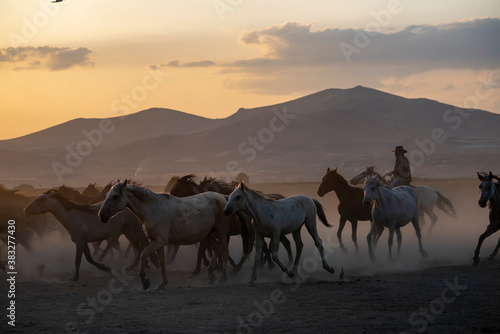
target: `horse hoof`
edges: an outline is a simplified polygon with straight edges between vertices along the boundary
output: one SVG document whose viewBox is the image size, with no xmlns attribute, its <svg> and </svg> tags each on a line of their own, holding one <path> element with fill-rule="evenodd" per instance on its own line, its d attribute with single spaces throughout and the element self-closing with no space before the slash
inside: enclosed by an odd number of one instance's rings
<svg viewBox="0 0 500 334">
<path fill-rule="evenodd" d="M 428 258 L 428 253 L 424 251 L 421 253 L 421 254 L 424 259 L 427 258 Z"/>
<path fill-rule="evenodd" d="M 107 266 L 106 267 L 105 265 L 103 270 L 109 273 L 111 273 L 111 268 Z"/>
<path fill-rule="evenodd" d="M 290 271 L 285 272 L 287 273 L 288 277 L 293 278 L 296 276 L 294 272 Z"/>
<path fill-rule="evenodd" d="M 253 281 L 251 281 L 247 284 L 251 287 L 255 287 L 255 282 Z"/>
<path fill-rule="evenodd" d="M 190 277 L 196 277 L 199 273 L 201 271 L 193 271 L 190 275 Z"/>
<path fill-rule="evenodd" d="M 163 283 L 159 284 L 155 287 L 155 290 L 165 290 L 165 287 Z"/>
<path fill-rule="evenodd" d="M 145 290 L 149 289 L 150 285 L 150 279 L 146 278 L 145 280 L 144 278 L 142 282 L 143 286 L 143 290 Z"/>
<path fill-rule="evenodd" d="M 341 247 L 341 249 L 343 253 L 343 254 L 347 254 L 348 253 L 348 249 L 344 247 Z"/>
<path fill-rule="evenodd" d="M 77 282 L 78 281 L 78 277 L 74 277 L 69 280 L 71 282 Z"/>
<path fill-rule="evenodd" d="M 477 266 L 480 262 L 480 259 L 478 258 L 474 258 L 473 261 L 473 266 Z"/>
</svg>

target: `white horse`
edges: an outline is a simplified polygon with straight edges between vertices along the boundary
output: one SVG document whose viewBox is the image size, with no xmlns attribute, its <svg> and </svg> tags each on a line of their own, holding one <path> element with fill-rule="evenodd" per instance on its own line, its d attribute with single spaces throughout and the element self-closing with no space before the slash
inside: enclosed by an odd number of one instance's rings
<svg viewBox="0 0 500 334">
<path fill-rule="evenodd" d="M 480 198 L 478 201 L 479 206 L 484 208 L 489 203 L 490 212 L 489 215 L 489 224 L 486 229 L 486 230 L 479 238 L 477 246 L 474 254 L 473 263 L 474 266 L 478 265 L 480 261 L 479 255 L 481 246 L 484 240 L 485 239 L 492 234 L 500 230 L 500 195 L 499 184 L 493 181 L 493 179 L 500 179 L 489 171 L 489 174 L 477 173 L 478 177 L 481 182 L 479 186 L 481 193 Z M 487 259 L 492 261 L 495 257 L 500 247 L 500 238 L 492 254 Z"/>
<path fill-rule="evenodd" d="M 434 189 L 426 185 L 419 185 L 415 187 L 418 199 L 418 207 L 421 218 L 421 222 L 422 228 L 425 224 L 425 213 L 431 218 L 431 225 L 428 232 L 430 234 L 438 218 L 433 210 L 435 206 L 451 216 L 455 216 L 455 210 L 450 200 Z M 387 185 L 390 183 L 385 178 L 375 171 L 375 169 L 372 165 L 361 171 L 350 180 L 350 183 L 354 185 L 362 184 L 368 177 L 373 177 L 377 175 L 380 181 Z"/>
<path fill-rule="evenodd" d="M 247 214 L 252 218 L 252 222 L 256 235 L 256 246 L 255 259 L 253 271 L 249 285 L 253 286 L 254 282 L 257 277 L 257 268 L 262 258 L 262 250 L 264 242 L 264 237 L 271 238 L 270 247 L 273 261 L 285 272 L 291 277 L 295 277 L 300 259 L 303 246 L 300 234 L 301 228 L 305 224 L 308 231 L 312 237 L 321 256 L 324 269 L 333 274 L 334 270 L 327 262 L 324 253 L 324 249 L 322 245 L 322 241 L 318 235 L 316 223 L 316 214 L 325 226 L 331 227 L 327 220 L 322 207 L 320 203 L 316 200 L 303 195 L 294 196 L 278 200 L 271 199 L 257 192 L 252 190 L 241 181 L 238 186 L 230 195 L 224 213 L 229 216 L 240 210 Z M 293 267 L 291 271 L 280 262 L 278 255 L 280 236 L 292 233 L 296 246 L 296 256 Z"/>
<path fill-rule="evenodd" d="M 389 249 L 389 258 L 392 259 L 392 249 L 394 231 L 397 235 L 398 247 L 397 251 L 399 257 L 402 238 L 400 228 L 406 225 L 411 221 L 415 229 L 418 240 L 420 253 L 425 259 L 428 255 L 422 247 L 417 200 L 417 195 L 414 189 L 408 186 L 400 186 L 392 189 L 380 183 L 378 176 L 368 178 L 363 187 L 364 192 L 363 205 L 370 206 L 373 202 L 372 211 L 372 222 L 370 231 L 367 237 L 370 258 L 373 263 L 376 259 L 371 244 L 372 236 L 376 233 L 378 229 L 384 226 L 389 228 L 389 237 L 388 241 Z"/>
<path fill-rule="evenodd" d="M 168 282 L 165 267 L 164 246 L 168 244 L 181 245 L 188 245 L 203 241 L 212 249 L 214 255 L 211 260 L 208 273 L 210 283 L 214 282 L 215 278 L 213 271 L 220 253 L 223 261 L 223 270 L 221 282 L 226 281 L 226 269 L 228 258 L 227 236 L 230 223 L 229 218 L 224 215 L 223 210 L 227 202 L 224 195 L 213 192 L 207 192 L 192 196 L 180 198 L 167 194 L 158 194 L 146 188 L 134 185 L 127 185 L 127 179 L 123 183 L 118 181 L 109 192 L 99 212 L 100 222 L 107 223 L 109 219 L 122 210 L 129 208 L 139 219 L 142 223 L 146 235 L 150 240 L 150 244 L 141 252 L 141 262 L 140 277 L 145 290 L 149 288 L 150 282 L 146 275 L 146 258 L 155 251 L 159 257 L 162 274 L 162 281 L 156 289 L 163 289 Z M 213 235 L 212 230 L 216 231 L 217 241 Z"/>
</svg>

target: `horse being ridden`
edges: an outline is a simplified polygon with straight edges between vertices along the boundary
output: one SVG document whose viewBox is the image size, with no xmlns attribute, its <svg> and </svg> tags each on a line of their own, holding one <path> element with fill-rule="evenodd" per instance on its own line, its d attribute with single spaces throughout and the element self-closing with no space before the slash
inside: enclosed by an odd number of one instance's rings
<svg viewBox="0 0 500 334">
<path fill-rule="evenodd" d="M 270 247 L 273 260 L 279 267 L 291 277 L 296 275 L 302 251 L 303 245 L 300 234 L 301 227 L 305 224 L 309 233 L 312 237 L 321 256 L 323 268 L 333 274 L 334 270 L 326 261 L 321 240 L 317 233 L 316 216 L 317 214 L 324 226 L 331 227 L 327 220 L 322 207 L 320 203 L 316 200 L 303 195 L 294 196 L 279 200 L 275 200 L 268 198 L 261 194 L 248 188 L 242 181 L 238 186 L 231 194 L 224 210 L 226 215 L 230 215 L 240 210 L 252 217 L 252 221 L 256 234 L 256 250 L 253 271 L 249 284 L 253 286 L 257 275 L 257 268 L 262 256 L 262 249 L 265 237 L 271 238 Z M 292 233 L 296 246 L 296 256 L 294 265 L 291 271 L 280 262 L 278 255 L 278 251 L 280 235 Z"/>
<path fill-rule="evenodd" d="M 434 212 L 434 207 L 436 206 L 441 210 L 451 216 L 455 216 L 455 210 L 450 200 L 434 189 L 426 185 L 410 186 L 414 187 L 417 193 L 419 214 L 421 219 L 421 225 L 425 226 L 425 213 L 431 218 L 431 224 L 428 233 L 431 233 L 438 219 L 438 218 Z M 374 166 L 369 166 L 353 177 L 349 182 L 354 185 L 361 184 L 369 177 L 373 177 L 377 175 L 380 182 L 384 183 L 385 185 L 389 185 L 388 181 L 376 171 Z"/>
<path fill-rule="evenodd" d="M 488 203 L 490 208 L 489 219 L 489 223 L 484 233 L 480 235 L 477 246 L 474 253 L 473 264 L 475 266 L 479 264 L 480 260 L 479 255 L 481 246 L 484 240 L 485 239 L 500 229 L 500 184 L 492 181 L 493 179 L 500 180 L 497 176 L 493 175 L 490 170 L 489 174 L 481 173 L 477 173 L 478 177 L 481 182 L 479 186 L 481 193 L 478 203 L 480 207 L 484 208 Z M 487 259 L 492 261 L 495 257 L 500 247 L 500 238 L 492 254 Z"/>
<path fill-rule="evenodd" d="M 116 183 L 108 194 L 99 212 L 100 222 L 107 223 L 109 219 L 122 210 L 129 208 L 141 221 L 150 243 L 141 253 L 141 266 L 140 275 L 144 290 L 150 287 L 150 281 L 145 274 L 146 258 L 155 251 L 160 259 L 162 275 L 162 281 L 156 289 L 163 289 L 168 282 L 165 267 L 165 257 L 163 247 L 169 243 L 181 245 L 193 244 L 203 240 L 212 248 L 214 255 L 210 264 L 208 273 L 210 282 L 214 282 L 215 278 L 213 272 L 216 261 L 220 251 L 223 262 L 223 270 L 221 281 L 226 281 L 226 267 L 228 259 L 227 236 L 230 223 L 228 218 L 223 214 L 223 209 L 227 202 L 225 196 L 219 193 L 209 192 L 182 198 L 167 194 L 158 194 L 146 188 L 134 185 L 127 185 L 127 180 Z M 216 232 L 217 240 L 213 237 L 212 230 Z"/>
<path fill-rule="evenodd" d="M 372 206 L 372 216 L 373 220 L 370 231 L 367 237 L 370 258 L 373 263 L 376 259 L 371 244 L 372 237 L 377 230 L 384 226 L 389 228 L 389 237 L 388 241 L 389 249 L 389 258 L 392 258 L 392 249 L 394 231 L 397 235 L 398 247 L 397 251 L 399 257 L 402 238 L 400 228 L 406 225 L 411 221 L 415 229 L 418 240 L 420 253 L 424 259 L 429 255 L 424 250 L 422 246 L 418 212 L 417 195 L 414 189 L 408 186 L 400 186 L 393 189 L 381 184 L 377 176 L 368 178 L 363 187 L 364 193 L 363 204 L 367 207 Z"/>
<path fill-rule="evenodd" d="M 363 190 L 349 185 L 345 178 L 337 172 L 337 168 L 331 171 L 329 167 L 318 189 L 317 193 L 321 198 L 327 193 L 334 190 L 339 200 L 338 209 L 340 216 L 340 220 L 337 235 L 340 247 L 344 253 L 347 253 L 347 248 L 345 248 L 342 239 L 342 232 L 347 221 L 351 222 L 352 232 L 352 240 L 354 243 L 356 251 L 359 255 L 359 248 L 357 242 L 357 229 L 358 221 L 371 221 L 371 209 L 364 206 L 363 203 Z M 375 245 L 383 231 L 382 227 L 375 236 L 374 241 L 373 239 Z"/>
</svg>

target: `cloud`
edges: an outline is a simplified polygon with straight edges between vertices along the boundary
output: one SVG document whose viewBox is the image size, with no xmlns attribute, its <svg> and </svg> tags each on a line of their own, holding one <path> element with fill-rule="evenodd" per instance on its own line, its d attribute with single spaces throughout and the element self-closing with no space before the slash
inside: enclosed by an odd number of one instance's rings
<svg viewBox="0 0 500 334">
<path fill-rule="evenodd" d="M 88 66 L 94 64 L 90 59 L 91 50 L 81 47 L 77 49 L 51 47 L 47 46 L 35 47 L 30 46 L 28 47 L 12 47 L 0 49 L 0 62 L 10 63 L 14 64 L 13 70 L 19 71 L 23 70 L 42 69 L 47 69 L 51 71 L 57 71 L 66 69 L 75 66 Z"/>
<path fill-rule="evenodd" d="M 150 68 L 156 69 L 166 67 L 193 67 L 191 68 L 200 67 L 211 67 L 217 65 L 214 61 L 208 60 L 198 61 L 185 63 L 181 64 L 178 60 L 174 60 L 167 63 L 162 64 L 158 65 L 150 65 Z"/>
</svg>

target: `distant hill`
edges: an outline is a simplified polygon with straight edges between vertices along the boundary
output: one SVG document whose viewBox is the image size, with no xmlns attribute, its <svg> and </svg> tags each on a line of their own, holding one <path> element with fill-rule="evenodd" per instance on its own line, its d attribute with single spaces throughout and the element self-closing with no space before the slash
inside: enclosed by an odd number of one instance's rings
<svg viewBox="0 0 500 334">
<path fill-rule="evenodd" d="M 426 99 L 409 99 L 364 87 L 358 86 L 351 89 L 329 89 L 276 105 L 249 109 L 243 108 L 225 119 L 208 119 L 168 109 L 155 108 L 135 113 L 124 118 L 98 119 L 77 119 L 22 137 L 0 142 L 0 155 L 9 157 L 9 165 L 0 165 L 0 183 L 20 183 L 36 178 L 39 183 L 60 184 L 53 167 L 54 163 L 69 167 L 72 171 L 62 174 L 62 182 L 80 184 L 91 181 L 103 183 L 116 178 L 133 177 L 148 184 L 165 184 L 173 174 L 182 175 L 195 172 L 201 175 L 209 174 L 232 178 L 240 171 L 246 172 L 254 182 L 291 181 L 319 181 L 327 167 L 336 167 L 348 177 L 367 165 L 375 165 L 382 171 L 392 169 L 394 157 L 392 151 L 396 145 L 404 145 L 413 164 L 415 177 L 473 177 L 476 170 L 495 170 L 500 164 L 500 115 L 480 110 L 462 110 L 453 106 Z M 89 148 L 84 131 L 98 130 L 103 121 L 111 130 L 103 134 L 101 142 Z M 68 147 L 75 152 L 79 149 L 82 154 L 80 161 L 67 163 Z"/>
</svg>

